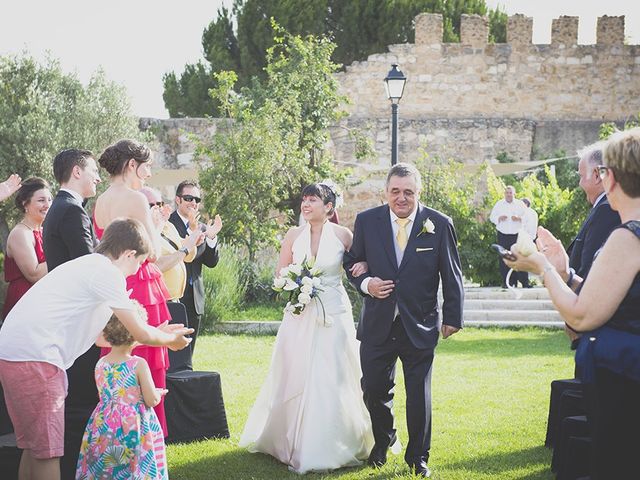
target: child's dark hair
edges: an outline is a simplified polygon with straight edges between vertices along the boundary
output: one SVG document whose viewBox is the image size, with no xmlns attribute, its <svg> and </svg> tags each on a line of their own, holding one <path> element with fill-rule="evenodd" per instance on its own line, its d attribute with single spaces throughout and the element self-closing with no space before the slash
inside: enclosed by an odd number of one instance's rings
<svg viewBox="0 0 640 480">
<path fill-rule="evenodd" d="M 127 250 L 136 250 L 136 256 L 148 255 L 151 249 L 150 240 L 142 223 L 136 219 L 126 218 L 119 218 L 114 220 L 105 230 L 101 241 L 94 252 L 109 256 L 116 259 Z"/>
<path fill-rule="evenodd" d="M 133 336 L 115 315 L 112 316 L 103 330 L 103 337 L 113 346 L 117 346 L 132 345 L 135 340 Z M 140 319 L 146 323 L 147 319 L 146 311 L 138 301 L 131 300 L 134 307 L 134 312 Z"/>
</svg>

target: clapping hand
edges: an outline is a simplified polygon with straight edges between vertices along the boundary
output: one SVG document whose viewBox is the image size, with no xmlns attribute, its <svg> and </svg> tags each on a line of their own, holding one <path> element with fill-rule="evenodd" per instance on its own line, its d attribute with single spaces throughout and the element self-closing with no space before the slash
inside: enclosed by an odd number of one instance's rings
<svg viewBox="0 0 640 480">
<path fill-rule="evenodd" d="M 199 230 L 199 226 L 200 214 L 197 210 L 190 210 L 188 216 L 188 227 L 190 231 L 194 232 L 197 230 Z"/>
<path fill-rule="evenodd" d="M 561 241 L 554 236 L 550 231 L 540 226 L 537 231 L 537 238 L 536 243 L 538 250 L 544 254 L 547 259 L 555 268 L 561 276 L 568 275 L 569 267 L 569 259 L 563 246 Z"/>
<path fill-rule="evenodd" d="M 215 215 L 213 222 L 211 220 L 206 224 L 206 228 L 205 233 L 207 238 L 214 239 L 221 230 L 223 225 L 220 215 Z"/>
<path fill-rule="evenodd" d="M 192 339 L 185 336 L 193 333 L 195 329 L 185 327 L 184 324 L 170 324 L 166 321 L 156 327 L 165 333 L 175 336 L 175 339 L 167 345 L 169 349 L 175 351 L 183 349 L 191 343 Z"/>
<path fill-rule="evenodd" d="M 0 201 L 1 201 L 9 197 L 19 189 L 21 185 L 21 177 L 16 174 L 11 174 L 9 178 L 0 184 Z"/>
</svg>

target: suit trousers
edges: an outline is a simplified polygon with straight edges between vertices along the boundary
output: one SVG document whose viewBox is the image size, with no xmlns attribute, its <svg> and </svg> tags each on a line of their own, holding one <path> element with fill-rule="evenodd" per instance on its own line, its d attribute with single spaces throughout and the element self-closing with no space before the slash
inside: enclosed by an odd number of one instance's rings
<svg viewBox="0 0 640 480">
<path fill-rule="evenodd" d="M 382 345 L 374 345 L 362 342 L 360 346 L 361 365 L 363 374 L 361 383 L 364 394 L 364 402 L 370 413 L 374 437 L 376 446 L 388 447 L 395 434 L 394 421 L 392 409 L 394 394 L 396 364 L 399 357 L 403 366 L 406 394 L 406 415 L 409 439 L 405 454 L 405 460 L 411 464 L 418 464 L 421 460 L 428 461 L 431 437 L 431 380 L 434 349 L 418 349 L 410 341 L 400 318 L 396 317 L 388 338 Z"/>
<path fill-rule="evenodd" d="M 515 244 L 517 240 L 517 234 L 504 234 L 498 231 L 497 234 L 497 243 L 506 249 L 509 250 L 513 244 Z M 506 286 L 506 279 L 509 269 L 500 256 L 499 259 L 499 267 L 503 286 Z M 518 277 L 518 272 L 512 272 L 509 284 L 515 287 L 517 285 Z"/>
<path fill-rule="evenodd" d="M 187 367 L 189 370 L 193 370 L 192 365 L 192 358 L 195 348 L 197 337 L 199 332 L 201 317 L 196 311 L 193 294 L 193 286 L 187 285 L 183 296 L 179 301 L 185 306 L 189 327 L 194 329 L 194 331 L 191 335 L 192 341 L 190 344 L 191 354 L 191 358 Z"/>
</svg>

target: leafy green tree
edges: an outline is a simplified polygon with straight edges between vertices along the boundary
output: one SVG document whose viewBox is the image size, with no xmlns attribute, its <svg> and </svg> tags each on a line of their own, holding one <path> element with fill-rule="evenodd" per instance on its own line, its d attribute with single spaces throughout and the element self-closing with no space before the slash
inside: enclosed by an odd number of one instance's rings
<svg viewBox="0 0 640 480">
<path fill-rule="evenodd" d="M 345 65 L 364 59 L 370 54 L 385 51 L 388 44 L 414 42 L 415 35 L 413 22 L 416 15 L 423 12 L 441 13 L 443 17 L 443 42 L 458 42 L 460 32 L 460 18 L 463 13 L 489 15 L 490 27 L 490 41 L 505 42 L 507 15 L 499 10 L 488 10 L 485 0 L 383 0 L 379 1 L 362 0 L 234 0 L 232 13 L 223 8 L 205 30 L 201 41 L 207 64 L 187 65 L 180 77 L 171 72 L 164 77 L 164 99 L 171 116 L 189 116 L 220 115 L 216 102 L 202 100 L 215 83 L 210 74 L 208 82 L 200 79 L 200 75 L 226 70 L 233 70 L 238 74 L 237 89 L 250 85 L 253 77 L 265 79 L 268 75 L 265 69 L 268 63 L 267 52 L 273 45 L 275 31 L 269 19 L 273 18 L 289 32 L 300 35 L 330 36 L 337 46 L 332 56 L 334 62 Z M 238 27 L 233 31 L 233 17 Z"/>
<path fill-rule="evenodd" d="M 31 176 L 40 176 L 52 181 L 52 159 L 59 150 L 72 147 L 89 149 L 98 152 L 112 142 L 121 137 L 138 137 L 139 131 L 136 119 L 131 113 L 125 89 L 107 80 L 102 71 L 96 72 L 85 87 L 75 75 L 64 73 L 57 61 L 50 59 L 41 64 L 26 53 L 18 56 L 0 57 L 0 178 L 5 178 L 12 172 L 18 173 L 24 178 Z M 0 205 L 0 238 L 4 247 L 11 222 L 18 213 L 8 200 Z"/>
<path fill-rule="evenodd" d="M 231 243 L 244 245 L 248 249 L 250 260 L 260 248 L 275 241 L 275 235 L 282 227 L 277 221 L 281 211 L 287 214 L 290 223 L 298 219 L 300 200 L 300 190 L 307 184 L 330 175 L 339 178 L 324 148 L 328 138 L 327 127 L 343 114 L 339 107 L 346 99 L 337 93 L 338 85 L 333 74 L 338 67 L 330 61 L 334 46 L 328 39 L 311 36 L 303 37 L 289 34 L 274 25 L 278 35 L 274 45 L 268 52 L 267 78 L 264 83 L 256 82 L 249 88 L 245 87 L 239 95 L 233 91 L 237 76 L 232 72 L 223 72 L 215 76 L 219 86 L 211 92 L 220 104 L 223 112 L 233 120 L 227 130 L 215 136 L 211 141 L 198 143 L 198 157 L 202 158 L 200 179 L 205 191 L 212 192 L 204 198 L 207 211 L 219 213 L 226 219 L 221 237 Z"/>
</svg>

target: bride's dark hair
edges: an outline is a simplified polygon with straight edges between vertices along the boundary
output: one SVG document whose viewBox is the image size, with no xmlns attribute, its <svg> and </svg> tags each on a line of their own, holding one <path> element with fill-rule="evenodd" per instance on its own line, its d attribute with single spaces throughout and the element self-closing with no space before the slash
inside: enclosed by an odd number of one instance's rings
<svg viewBox="0 0 640 480">
<path fill-rule="evenodd" d="M 315 196 L 321 199 L 324 205 L 331 203 L 332 207 L 327 216 L 331 217 L 335 211 L 336 201 L 336 194 L 328 185 L 320 183 L 314 183 L 309 185 L 308 185 L 302 190 L 301 197 L 303 198 L 306 196 Z"/>
</svg>

